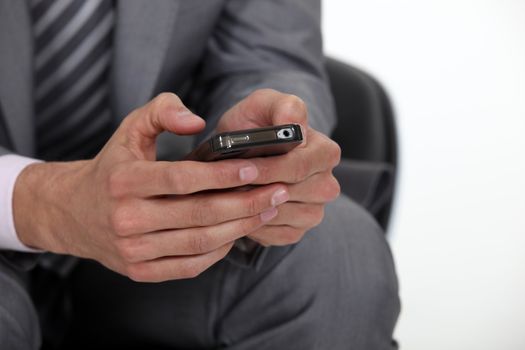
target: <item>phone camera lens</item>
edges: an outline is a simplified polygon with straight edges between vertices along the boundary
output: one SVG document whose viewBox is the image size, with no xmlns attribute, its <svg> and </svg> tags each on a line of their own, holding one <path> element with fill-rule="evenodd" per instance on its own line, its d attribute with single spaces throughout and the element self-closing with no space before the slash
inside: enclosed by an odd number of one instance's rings
<svg viewBox="0 0 525 350">
<path fill-rule="evenodd" d="M 277 134 L 278 139 L 288 139 L 292 138 L 294 134 L 293 130 L 289 128 L 285 128 L 278 131 Z"/>
</svg>

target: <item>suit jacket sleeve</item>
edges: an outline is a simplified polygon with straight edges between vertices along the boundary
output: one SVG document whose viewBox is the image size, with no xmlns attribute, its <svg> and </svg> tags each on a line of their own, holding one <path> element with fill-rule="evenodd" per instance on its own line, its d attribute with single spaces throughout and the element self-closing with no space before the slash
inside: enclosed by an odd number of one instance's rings
<svg viewBox="0 0 525 350">
<path fill-rule="evenodd" d="M 0 106 L 0 156 L 9 154 L 14 153 L 8 149 L 8 148 L 12 147 L 8 132 L 6 127 L 3 113 L 1 103 Z"/>
<path fill-rule="evenodd" d="M 207 127 L 202 136 L 211 133 L 224 112 L 255 90 L 263 88 L 271 88 L 298 96 L 306 102 L 309 112 L 309 124 L 317 130 L 329 135 L 335 126 L 335 116 L 332 97 L 327 83 L 322 46 L 320 0 L 228 0 L 208 45 L 207 51 L 191 97 L 190 102 L 199 114 L 207 118 Z M 258 245 L 255 250 L 245 253 L 236 248 L 232 250 L 227 259 L 239 265 L 256 268 L 260 267 L 269 249 Z"/>
<path fill-rule="evenodd" d="M 14 153 L 5 148 L 1 146 L 0 147 L 0 156 L 11 154 Z"/>
<path fill-rule="evenodd" d="M 220 116 L 229 108 L 255 90 L 262 88 L 272 88 L 283 92 L 297 95 L 306 102 L 309 112 L 309 122 L 312 127 L 326 134 L 330 134 L 336 123 L 332 97 L 327 83 L 322 46 L 320 11 L 320 0 L 228 0 L 210 41 L 191 100 L 192 104 L 199 113 L 208 119 L 206 134 L 213 130 Z"/>
</svg>

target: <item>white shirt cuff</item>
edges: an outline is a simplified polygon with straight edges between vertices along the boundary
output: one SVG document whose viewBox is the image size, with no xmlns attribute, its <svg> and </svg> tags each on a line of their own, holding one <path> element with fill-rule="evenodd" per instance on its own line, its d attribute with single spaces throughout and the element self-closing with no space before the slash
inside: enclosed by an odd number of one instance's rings
<svg viewBox="0 0 525 350">
<path fill-rule="evenodd" d="M 13 214 L 13 194 L 16 180 L 18 176 L 26 166 L 41 161 L 34 159 L 12 154 L 0 156 L 0 250 L 11 250 L 25 252 L 41 252 L 28 247 L 22 243 L 19 239 L 15 229 Z"/>
</svg>

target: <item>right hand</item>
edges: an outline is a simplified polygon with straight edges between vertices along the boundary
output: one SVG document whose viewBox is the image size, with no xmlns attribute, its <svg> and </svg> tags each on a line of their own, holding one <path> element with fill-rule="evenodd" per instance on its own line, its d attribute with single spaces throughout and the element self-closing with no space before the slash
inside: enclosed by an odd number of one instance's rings
<svg viewBox="0 0 525 350">
<path fill-rule="evenodd" d="M 134 280 L 151 282 L 194 277 L 225 256 L 237 238 L 249 235 L 277 215 L 276 206 L 289 198 L 285 184 L 273 184 L 257 187 L 248 191 L 201 191 L 231 188 L 249 184 L 257 180 L 258 170 L 250 160 L 229 160 L 207 163 L 190 161 L 168 162 L 155 161 L 155 139 L 163 130 L 179 134 L 194 134 L 204 129 L 204 121 L 190 112 L 175 95 L 164 93 L 128 115 L 100 153 L 93 160 L 59 163 L 45 163 L 29 165 L 17 178 L 13 200 L 13 212 L 16 230 L 21 241 L 28 246 L 52 252 L 94 259 L 111 269 L 127 276 Z"/>
</svg>

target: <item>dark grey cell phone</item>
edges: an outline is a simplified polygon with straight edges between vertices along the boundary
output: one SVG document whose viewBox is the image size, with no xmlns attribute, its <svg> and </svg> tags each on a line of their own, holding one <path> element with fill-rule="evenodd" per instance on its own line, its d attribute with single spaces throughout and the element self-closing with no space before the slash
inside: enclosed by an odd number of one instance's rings
<svg viewBox="0 0 525 350">
<path fill-rule="evenodd" d="M 201 144 L 184 158 L 187 160 L 210 161 L 232 158 L 247 158 L 276 155 L 286 153 L 297 146 L 303 141 L 303 137 L 300 126 L 296 124 L 289 124 L 276 126 L 235 131 L 222 133 L 215 135 Z"/>
</svg>

